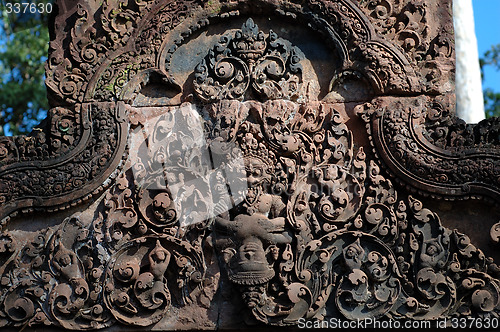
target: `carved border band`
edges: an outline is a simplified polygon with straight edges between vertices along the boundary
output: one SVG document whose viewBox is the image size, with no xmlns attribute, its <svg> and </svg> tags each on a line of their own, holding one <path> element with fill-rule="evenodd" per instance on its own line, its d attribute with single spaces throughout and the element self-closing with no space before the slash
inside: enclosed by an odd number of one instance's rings
<svg viewBox="0 0 500 332">
<path fill-rule="evenodd" d="M 0 215 L 4 223 L 8 215 L 20 209 L 28 212 L 43 208 L 53 210 L 72 202 L 77 204 L 103 190 L 110 182 L 107 178 L 113 175 L 125 156 L 128 125 L 125 119 L 125 108 L 123 103 L 87 103 L 75 105 L 73 110 L 61 107 L 52 109 L 44 124 L 34 131 L 34 135 L 26 137 L 3 138 L 2 148 L 9 151 L 4 156 L 0 170 Z"/>
<path fill-rule="evenodd" d="M 376 154 L 392 174 L 409 188 L 425 195 L 433 195 L 454 199 L 486 196 L 498 201 L 499 197 L 500 166 L 498 138 L 495 134 L 498 130 L 497 119 L 485 120 L 476 125 L 467 125 L 459 119 L 440 102 L 430 98 L 420 97 L 421 98 L 378 99 L 362 107 L 361 113 L 367 124 L 368 132 Z"/>
</svg>

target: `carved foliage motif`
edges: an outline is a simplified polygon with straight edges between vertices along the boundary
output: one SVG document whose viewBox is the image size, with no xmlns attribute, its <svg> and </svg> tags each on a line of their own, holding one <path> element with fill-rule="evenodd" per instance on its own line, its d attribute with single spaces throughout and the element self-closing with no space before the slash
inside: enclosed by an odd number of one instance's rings
<svg viewBox="0 0 500 332">
<path fill-rule="evenodd" d="M 173 28 L 180 24 L 193 13 L 194 9 L 198 6 L 200 1 L 194 0 L 173 1 L 166 3 L 157 1 L 141 2 L 138 20 L 148 16 L 141 25 L 146 25 L 140 33 L 136 32 L 137 36 L 129 46 L 124 48 L 120 54 L 112 59 L 108 59 L 109 64 L 105 62 L 102 72 L 96 72 L 97 78 L 95 86 L 90 87 L 86 94 L 93 96 L 96 100 L 106 100 L 121 99 L 126 89 L 126 85 L 139 73 L 146 69 L 158 66 L 157 62 L 157 57 L 164 46 L 165 35 L 169 33 Z M 206 19 L 194 23 L 184 35 L 188 34 L 206 24 Z M 183 36 L 179 36 L 174 42 L 179 45 L 183 40 Z M 149 12 L 154 12 L 154 15 L 150 15 Z M 171 48 L 176 49 L 177 45 Z M 112 8 L 114 4 L 108 6 Z M 171 82 L 175 86 L 175 82 Z"/>
<path fill-rule="evenodd" d="M 354 74 L 355 77 L 359 76 L 369 81 L 375 94 L 403 93 L 409 91 L 418 92 L 422 91 L 425 79 L 419 76 L 414 67 L 398 49 L 392 45 L 387 45 L 385 40 L 377 38 L 375 30 L 369 19 L 365 16 L 350 2 L 333 2 L 310 0 L 310 5 L 315 11 L 335 19 L 328 20 L 332 27 L 340 37 L 345 48 L 344 60 L 346 64 L 344 70 L 334 76 L 331 83 L 332 87 L 342 85 L 344 80 Z"/>
<path fill-rule="evenodd" d="M 87 115 L 80 116 L 80 108 L 78 105 L 76 110 L 70 110 L 62 107 L 58 107 L 51 109 L 46 120 L 33 131 L 30 136 L 18 136 L 15 140 L 4 136 L 0 142 L 0 161 L 2 166 L 17 162 L 36 160 L 42 161 L 51 158 L 56 158 L 66 154 L 76 146 L 82 135 L 81 131 L 89 128 Z M 81 125 L 82 118 L 86 123 Z"/>
<path fill-rule="evenodd" d="M 100 329 L 117 323 L 147 327 L 192 304 L 202 303 L 203 283 L 208 277 L 206 252 L 216 251 L 222 276 L 220 284 L 240 295 L 248 321 L 281 326 L 297 324 L 300 318 L 321 320 L 336 317 L 348 319 L 384 318 L 426 320 L 455 316 L 498 317 L 500 310 L 500 269 L 462 234 L 443 227 L 438 216 L 414 197 L 398 191 L 384 172 L 433 195 L 458 196 L 494 193 L 498 188 L 497 141 L 497 120 L 489 120 L 471 128 L 455 121 L 441 104 L 431 97 L 379 98 L 363 105 L 358 115 L 366 122 L 372 152 L 358 145 L 345 114 L 338 111 L 343 106 L 304 97 L 302 86 L 303 56 L 297 48 L 271 31 L 263 33 L 250 18 L 241 28 L 229 31 L 211 48 L 190 77 L 199 106 L 190 102 L 173 106 L 153 108 L 157 116 L 151 116 L 149 108 L 134 108 L 121 101 L 129 82 L 146 67 L 162 77 L 164 83 L 184 89 L 167 74 L 170 59 L 184 40 L 211 20 L 240 15 L 239 9 L 251 2 L 224 2 L 214 11 L 209 2 L 195 14 L 196 1 L 167 2 L 139 1 L 114 2 L 109 0 L 96 7 L 85 1 L 66 9 L 55 21 L 58 28 L 47 67 L 52 109 L 46 122 L 29 137 L 0 140 L 0 215 L 6 215 L 18 209 L 76 201 L 95 195 L 111 182 L 94 211 L 37 232 L 4 231 L 0 237 L 0 326 L 54 325 L 67 329 Z M 377 36 L 361 9 L 377 19 L 376 32 L 396 39 L 409 57 L 423 56 L 427 46 L 421 39 L 420 23 L 425 21 L 425 8 L 396 0 L 397 11 L 386 1 L 359 2 L 310 0 L 282 2 L 277 15 L 297 17 L 335 41 L 343 66 L 332 80 L 332 87 L 352 72 L 369 80 L 376 93 L 422 92 L 422 82 L 402 52 Z M 124 133 L 129 125 L 129 157 L 118 177 L 112 175 L 125 149 Z M 169 33 L 184 22 L 185 28 L 173 42 Z M 258 1 L 259 7 L 277 9 L 274 1 Z M 66 21 L 75 21 L 71 30 L 61 28 Z M 498 224 L 491 229 L 492 237 L 498 238 Z M 35 203 L 21 200 L 28 195 Z M 404 12 L 395 18 L 389 12 Z M 105 102 L 85 102 L 94 98 Z"/>
<path fill-rule="evenodd" d="M 185 41 L 196 31 L 214 21 L 240 15 L 249 4 L 244 1 L 235 2 L 225 1 L 215 4 L 195 1 L 179 1 L 163 3 L 157 1 L 117 3 L 111 0 L 104 3 L 102 13 L 83 4 L 63 15 L 73 17 L 79 24 L 70 34 L 76 49 L 63 60 L 60 47 L 65 36 L 61 33 L 52 44 L 53 51 L 49 63 L 49 85 L 54 103 L 62 98 L 78 101 L 83 101 L 93 97 L 97 100 L 107 101 L 121 99 L 126 91 L 126 85 L 144 70 L 153 67 L 165 68 L 165 79 L 178 89 L 183 82 L 175 82 L 168 73 L 172 56 Z M 314 0 L 300 5 L 292 2 L 278 5 L 277 14 L 300 19 L 324 35 L 333 43 L 341 45 L 340 56 L 346 67 L 354 65 L 364 77 L 371 81 L 377 93 L 406 92 L 417 91 L 421 89 L 418 75 L 402 54 L 384 40 L 376 38 L 368 18 L 351 1 L 343 0 L 338 3 Z M 271 41 L 277 36 L 273 33 L 268 36 L 267 48 L 276 56 L 266 58 L 260 69 L 256 67 L 254 83 L 263 80 L 255 86 L 259 94 L 276 93 L 276 89 L 282 93 L 293 94 L 297 83 L 287 74 L 297 74 L 297 69 L 282 61 L 290 60 L 294 63 L 293 48 L 289 49 Z M 250 76 L 239 82 L 237 72 L 245 72 L 245 61 L 238 62 L 239 55 L 233 54 L 229 62 L 207 62 L 203 68 L 199 67 L 200 83 L 207 89 L 212 83 L 203 82 L 208 72 L 217 72 L 219 84 L 225 85 L 230 78 L 235 87 L 240 87 L 231 93 L 239 95 L 249 83 Z M 276 8 L 275 2 L 264 0 L 250 3 L 251 8 Z M 102 21 L 93 25 L 90 18 L 97 13 L 103 17 Z M 172 36 L 172 40 L 164 51 L 166 34 Z M 388 60 L 395 66 L 374 71 L 375 67 L 383 68 Z M 163 53 L 165 64 L 157 62 L 157 55 Z M 90 86 L 83 77 L 94 77 Z M 133 39 L 131 32 L 135 26 L 138 30 Z M 373 63 L 371 73 L 365 62 Z M 176 26 L 186 26 L 182 31 L 176 31 Z M 333 80 L 340 84 L 341 75 Z M 389 84 L 396 79 L 401 85 Z M 121 52 L 114 53 L 118 48 L 122 46 Z M 251 33 L 252 29 L 248 26 L 246 32 Z M 113 58 L 105 57 L 112 52 Z M 230 40 L 223 40 L 221 46 Z M 282 72 L 286 68 L 293 71 Z M 109 10 L 115 6 L 118 10 Z"/>
<path fill-rule="evenodd" d="M 4 232 L 1 239 L 2 278 L 2 325 L 53 324 L 72 329 L 92 329 L 106 327 L 116 322 L 148 326 L 165 317 L 172 308 L 187 305 L 197 298 L 205 270 L 203 250 L 209 233 L 214 239 L 224 273 L 241 295 L 254 320 L 273 325 L 294 325 L 301 319 L 392 317 L 402 319 L 434 319 L 456 313 L 475 316 L 497 317 L 500 287 L 497 266 L 472 245 L 465 235 L 442 227 L 438 216 L 411 196 L 400 196 L 374 160 L 353 144 L 352 134 L 334 105 L 314 101 L 303 105 L 287 100 L 249 101 L 224 100 L 201 107 L 189 105 L 169 108 L 149 126 L 138 132 L 150 132 L 147 151 L 138 150 L 136 163 L 127 165 L 103 200 L 104 212 L 87 225 L 74 218 L 55 228 L 36 233 L 23 245 L 18 247 L 16 235 Z M 226 188 L 220 176 L 234 165 L 234 157 L 222 158 L 227 147 L 240 150 L 248 189 L 242 200 L 233 205 L 216 189 L 211 196 L 200 192 L 205 182 L 213 188 Z M 216 169 L 187 161 L 203 160 L 203 149 L 188 137 L 194 133 L 206 135 L 207 150 L 214 151 L 211 159 L 219 161 Z M 190 221 L 182 218 L 186 211 L 181 202 L 188 202 L 192 212 Z M 175 145 L 178 152 L 173 163 L 164 158 Z M 201 127 L 196 123 L 195 111 L 205 115 L 206 123 Z M 178 202 L 180 188 L 184 188 L 185 201 Z M 174 133 L 166 141 L 162 132 Z M 198 191 L 189 189 L 194 182 Z"/>
<path fill-rule="evenodd" d="M 406 52 L 418 53 L 416 60 L 421 60 L 425 58 L 426 49 L 423 41 L 428 37 L 429 29 L 426 29 L 426 20 L 429 15 L 426 4 L 405 0 L 396 1 L 378 0 L 374 1 L 365 1 L 360 6 L 369 16 L 375 20 L 374 25 L 378 32 L 399 43 Z"/>
<path fill-rule="evenodd" d="M 301 73 L 302 69 L 300 63 L 301 57 L 297 48 L 288 45 L 271 30 L 267 38 L 263 32 L 259 31 L 253 20 L 249 19 L 240 30 L 236 31 L 234 37 L 223 36 L 204 61 L 196 67 L 194 87 L 198 97 L 204 101 L 227 99 L 243 99 L 250 85 L 259 95 L 263 95 L 265 99 L 297 99 L 302 80 Z"/>
<path fill-rule="evenodd" d="M 109 0 L 98 4 L 87 0 L 72 4 L 61 3 L 59 14 L 55 19 L 46 70 L 48 93 L 51 108 L 48 122 L 28 136 L 11 139 L 2 138 L 0 142 L 1 177 L 10 185 L 0 190 L 0 202 L 12 202 L 0 211 L 1 219 L 5 221 L 20 210 L 48 209 L 53 210 L 80 203 L 88 198 L 88 192 L 100 192 L 102 182 L 117 168 L 124 151 L 124 124 L 119 104 L 147 79 L 145 71 L 152 70 L 179 93 L 186 82 L 176 82 L 168 72 L 172 56 L 194 32 L 214 21 L 227 19 L 244 13 L 240 9 L 248 7 L 246 2 L 221 2 L 215 11 L 211 2 L 187 1 L 165 2 L 155 1 L 123 1 Z M 226 35 L 196 71 L 198 97 L 205 101 L 229 98 L 244 98 L 245 91 L 257 94 L 261 100 L 281 98 L 298 100 L 302 85 L 301 53 L 273 32 L 264 35 L 250 20 L 242 29 Z M 327 36 L 331 43 L 340 46 L 338 51 L 343 67 L 338 76 L 332 78 L 332 86 L 336 86 L 355 69 L 357 75 L 368 79 L 377 93 L 420 91 L 419 83 L 414 70 L 401 53 L 385 40 L 377 39 L 367 18 L 351 1 L 343 0 L 338 3 L 325 1 L 310 1 L 306 4 L 291 2 L 275 12 L 286 17 L 295 17 Z M 62 175 L 68 171 L 49 165 L 62 163 L 59 158 L 65 158 L 66 169 L 81 162 L 72 159 L 84 150 L 91 151 L 93 142 L 91 133 L 98 130 L 90 104 L 115 117 L 108 132 L 101 137 L 118 135 L 120 144 L 111 144 L 103 149 L 117 149 L 98 172 L 92 164 L 85 169 L 94 168 L 88 177 L 81 170 L 76 184 Z M 34 168 L 60 175 L 54 182 L 62 183 L 63 188 L 38 181 L 39 175 Z M 275 2 L 262 0 L 254 8 L 277 8 Z M 29 200 L 17 200 L 22 196 L 35 197 Z M 35 191 L 31 188 L 47 188 L 47 192 L 41 189 Z M 67 22 L 74 22 L 71 27 L 66 27 Z M 17 188 L 12 194 L 9 188 Z"/>
<path fill-rule="evenodd" d="M 249 141 L 259 152 L 245 153 L 250 200 L 215 218 L 216 244 L 228 272 L 228 277 L 242 293 L 242 297 L 256 319 L 268 324 L 284 325 L 295 324 L 299 318 L 318 319 L 340 315 L 349 319 L 387 316 L 404 319 L 436 319 L 458 311 L 472 315 L 498 315 L 498 268 L 468 241 L 465 235 L 443 228 L 438 217 L 411 196 L 399 198 L 391 182 L 382 175 L 376 163 L 368 159 L 361 148 L 355 155 L 349 132 L 333 107 L 321 103 L 298 107 L 284 101 L 251 104 L 247 119 L 235 120 L 237 130 L 235 138 L 241 137 L 244 152 Z M 296 133 L 294 124 L 302 122 L 305 114 L 314 127 L 306 126 Z M 263 159 L 276 154 L 282 156 L 274 162 L 259 162 L 254 154 Z M 286 140 L 278 141 L 270 133 L 292 133 Z M 273 121 L 277 112 L 281 119 L 291 119 L 288 124 Z M 279 178 L 281 169 L 289 176 Z M 484 281 L 475 283 L 474 274 Z M 271 173 L 268 165 L 276 165 Z M 484 304 L 479 303 L 484 295 Z"/>
<path fill-rule="evenodd" d="M 0 168 L 0 213 L 3 223 L 11 217 L 8 215 L 23 207 L 27 211 L 31 211 L 49 206 L 60 206 L 72 200 L 80 202 L 88 197 L 89 190 L 99 192 L 106 186 L 101 183 L 89 182 L 88 179 L 99 179 L 103 182 L 117 167 L 125 151 L 124 143 L 126 139 L 123 105 L 117 106 L 113 103 L 85 104 L 76 107 L 76 112 L 63 108 L 52 109 L 45 121 L 45 126 L 34 130 L 32 136 L 25 137 L 5 138 L 0 143 L 0 149 L 11 150 L 2 161 Z M 60 195 L 67 195 L 66 201 L 58 199 Z M 34 201 L 25 197 L 35 197 Z"/>
<path fill-rule="evenodd" d="M 77 220 L 72 220 L 65 223 L 57 230 L 48 230 L 38 233 L 15 251 L 10 251 L 8 260 L 4 263 L 10 268 L 11 273 L 4 273 L 2 277 L 2 294 L 4 301 L 2 320 L 2 327 L 8 323 L 17 326 L 28 324 L 53 324 L 52 320 L 62 327 L 73 329 L 78 328 L 88 329 L 103 326 L 109 318 L 104 311 L 102 305 L 97 302 L 97 295 L 101 287 L 99 280 L 104 262 L 94 261 L 92 255 L 94 248 L 88 236 L 90 231 L 84 228 Z"/>
<path fill-rule="evenodd" d="M 50 44 L 49 57 L 46 66 L 49 103 L 53 108 L 49 110 L 47 119 L 28 136 L 0 138 L 0 218 L 2 225 L 20 211 L 47 210 L 52 211 L 80 203 L 104 190 L 103 182 L 118 168 L 125 151 L 126 139 L 126 127 L 123 104 L 108 93 L 122 88 L 138 68 L 130 65 L 130 57 L 108 68 L 109 54 L 126 45 L 145 12 L 151 9 L 155 2 L 102 1 L 97 19 L 95 6 L 89 0 L 71 4 L 61 3 L 58 16 L 52 28 L 55 37 Z M 96 72 L 105 77 L 113 77 L 113 89 L 106 86 L 97 87 L 106 96 L 95 103 L 93 85 L 86 97 L 86 91 Z M 171 12 L 189 11 L 190 7 L 185 1 L 171 5 L 170 17 L 175 19 L 171 24 L 178 24 L 182 17 Z M 154 59 L 156 53 L 150 51 L 147 56 Z M 165 31 L 158 31 L 155 37 L 162 36 Z M 67 22 L 74 22 L 71 27 L 66 27 Z"/>
<path fill-rule="evenodd" d="M 476 125 L 465 125 L 462 120 L 450 115 L 450 111 L 439 101 L 421 97 L 416 99 L 378 99 L 361 107 L 360 111 L 367 124 L 374 149 L 387 167 L 393 173 L 411 189 L 427 191 L 434 195 L 438 195 L 454 198 L 461 198 L 480 195 L 498 198 L 499 173 L 500 169 L 496 145 L 498 128 L 497 119 L 486 120 Z"/>
</svg>

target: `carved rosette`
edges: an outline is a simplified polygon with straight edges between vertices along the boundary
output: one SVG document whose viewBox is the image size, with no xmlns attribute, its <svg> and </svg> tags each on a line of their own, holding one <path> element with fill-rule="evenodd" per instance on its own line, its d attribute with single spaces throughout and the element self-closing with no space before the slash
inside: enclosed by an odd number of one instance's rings
<svg viewBox="0 0 500 332">
<path fill-rule="evenodd" d="M 105 273 L 104 290 L 104 301 L 114 317 L 119 321 L 126 324 L 145 326 L 155 323 L 165 316 L 171 305 L 171 293 L 167 279 L 167 271 L 176 278 L 170 286 L 178 289 L 178 295 L 185 304 L 186 297 L 194 288 L 198 287 L 202 277 L 203 263 L 196 249 L 187 243 L 170 236 L 162 236 L 160 237 L 138 238 L 118 251 L 110 258 L 108 267 Z"/>
</svg>

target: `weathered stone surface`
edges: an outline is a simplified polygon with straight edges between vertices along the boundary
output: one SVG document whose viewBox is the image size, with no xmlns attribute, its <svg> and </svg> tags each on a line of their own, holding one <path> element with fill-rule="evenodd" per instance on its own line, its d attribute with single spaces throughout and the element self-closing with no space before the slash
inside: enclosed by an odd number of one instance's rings
<svg viewBox="0 0 500 332">
<path fill-rule="evenodd" d="M 0 250 L 0 325 L 11 328 L 48 326 L 67 329 L 150 330 L 226 329 L 243 327 L 296 326 L 300 320 L 357 319 L 434 320 L 447 317 L 498 318 L 500 286 L 496 249 L 491 244 L 499 238 L 496 203 L 499 198 L 499 159 L 497 118 L 469 127 L 453 116 L 453 48 L 449 1 L 206 1 L 103 1 L 60 1 L 47 66 L 47 84 L 52 108 L 46 121 L 28 137 L 0 138 L 0 217 L 3 222 Z M 475 198 L 485 200 L 477 211 L 472 203 L 455 202 Z"/>
</svg>

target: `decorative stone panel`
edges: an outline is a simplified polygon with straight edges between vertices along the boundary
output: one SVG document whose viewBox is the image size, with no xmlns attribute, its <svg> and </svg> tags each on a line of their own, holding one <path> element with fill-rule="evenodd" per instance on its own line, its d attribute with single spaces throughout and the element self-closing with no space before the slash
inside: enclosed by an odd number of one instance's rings
<svg viewBox="0 0 500 332">
<path fill-rule="evenodd" d="M 51 106 L 48 116 L 29 136 L 0 137 L 0 303 L 0 325 L 13 328 L 49 326 L 75 330 L 114 329 L 166 330 L 277 326 L 296 326 L 303 321 L 390 319 L 398 321 L 472 317 L 491 321 L 500 315 L 500 271 L 494 260 L 500 258 L 491 243 L 471 240 L 461 229 L 475 225 L 470 238 L 477 239 L 477 228 L 497 243 L 500 237 L 496 206 L 499 198 L 499 150 L 497 118 L 471 126 L 454 117 L 453 71 L 454 59 L 450 1 L 383 0 L 233 1 L 61 1 L 51 29 L 52 37 L 46 68 L 48 95 Z M 468 218 L 447 205 L 478 198 L 488 209 Z"/>
</svg>

